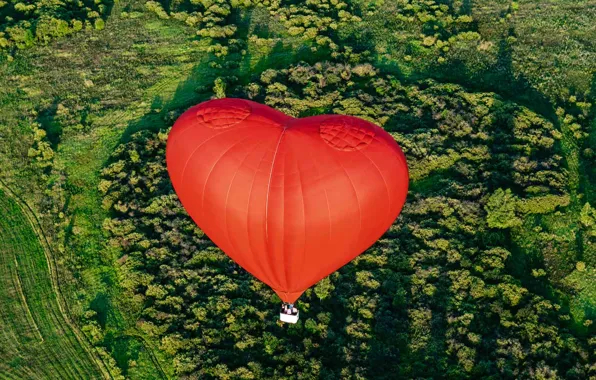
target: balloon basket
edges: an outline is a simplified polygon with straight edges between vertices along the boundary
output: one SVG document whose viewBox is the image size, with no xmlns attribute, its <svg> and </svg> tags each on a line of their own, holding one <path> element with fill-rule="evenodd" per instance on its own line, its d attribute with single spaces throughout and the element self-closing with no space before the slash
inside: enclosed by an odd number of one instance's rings
<svg viewBox="0 0 596 380">
<path fill-rule="evenodd" d="M 282 322 L 296 324 L 299 318 L 299 309 L 295 308 L 293 304 L 284 302 L 280 311 L 280 319 Z"/>
<path fill-rule="evenodd" d="M 299 317 L 299 311 L 296 315 L 290 314 L 280 313 L 280 320 L 283 322 L 295 324 L 298 321 Z"/>
</svg>

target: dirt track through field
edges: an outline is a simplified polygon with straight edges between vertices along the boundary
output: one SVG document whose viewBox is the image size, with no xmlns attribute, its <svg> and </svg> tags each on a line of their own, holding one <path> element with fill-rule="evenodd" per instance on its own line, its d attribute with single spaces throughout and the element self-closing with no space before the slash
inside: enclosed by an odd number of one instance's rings
<svg viewBox="0 0 596 380">
<path fill-rule="evenodd" d="M 89 348 L 64 314 L 56 291 L 50 258 L 40 239 L 38 229 L 32 219 L 11 195 L 7 189 L 0 187 L 0 238 L 0 326 L 0 379 L 34 379 L 39 378 L 90 379 L 110 377 L 92 355 Z"/>
</svg>

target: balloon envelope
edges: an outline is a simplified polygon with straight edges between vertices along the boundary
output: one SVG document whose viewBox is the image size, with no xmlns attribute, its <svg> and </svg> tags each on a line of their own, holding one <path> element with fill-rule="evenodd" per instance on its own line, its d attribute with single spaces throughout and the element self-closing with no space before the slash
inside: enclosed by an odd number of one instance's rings
<svg viewBox="0 0 596 380">
<path fill-rule="evenodd" d="M 340 115 L 325 115 L 296 119 L 262 104 L 246 100 L 229 98 L 208 101 L 193 107 L 180 116 L 169 134 L 166 152 L 167 168 L 175 190 L 182 204 L 199 227 L 233 260 L 271 288 L 286 302 L 294 302 L 306 289 L 347 263 L 368 248 L 388 229 L 400 212 L 406 198 L 408 186 L 408 171 L 404 155 L 394 139 L 380 127 L 359 118 Z"/>
</svg>

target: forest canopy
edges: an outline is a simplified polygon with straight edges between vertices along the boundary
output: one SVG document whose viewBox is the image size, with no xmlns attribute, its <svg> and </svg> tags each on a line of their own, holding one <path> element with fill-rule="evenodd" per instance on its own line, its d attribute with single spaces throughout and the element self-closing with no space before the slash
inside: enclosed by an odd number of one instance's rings
<svg viewBox="0 0 596 380">
<path fill-rule="evenodd" d="M 56 261 L 59 288 L 74 322 L 113 378 L 264 379 L 273 378 L 312 379 L 479 378 L 584 379 L 596 378 L 596 129 L 596 35 L 593 27 L 596 11 L 591 0 L 550 2 L 532 1 L 334 0 L 46 1 L 0 0 L 0 180 L 26 201 L 36 213 Z M 191 106 L 212 98 L 235 97 L 261 102 L 297 118 L 330 113 L 352 115 L 371 121 L 391 134 L 407 156 L 411 181 L 406 207 L 390 229 L 366 252 L 304 293 L 299 302 L 300 320 L 295 326 L 278 322 L 279 297 L 228 258 L 191 220 L 172 189 L 165 165 L 166 138 L 176 118 Z"/>
<path fill-rule="evenodd" d="M 103 29 L 105 25 L 103 18 L 108 14 L 112 4 L 111 0 L 102 3 L 102 0 L 87 1 L 63 0 L 58 1 L 44 0 L 27 1 L 11 0 L 0 2 L 0 49 L 11 49 L 16 48 L 21 49 L 32 46 L 37 43 L 46 44 L 52 39 L 66 36 L 83 29 Z"/>
</svg>

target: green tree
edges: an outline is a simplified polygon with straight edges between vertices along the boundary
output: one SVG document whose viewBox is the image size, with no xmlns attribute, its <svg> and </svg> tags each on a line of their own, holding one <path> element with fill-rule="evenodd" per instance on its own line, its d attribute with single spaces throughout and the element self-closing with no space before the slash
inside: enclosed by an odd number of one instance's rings
<svg viewBox="0 0 596 380">
<path fill-rule="evenodd" d="M 501 189 L 498 189 L 490 196 L 485 207 L 487 214 L 487 222 L 489 227 L 494 228 L 504 229 L 518 226 L 522 224 L 522 220 L 516 215 L 517 203 L 517 198 L 512 194 L 510 189 L 505 190 Z"/>
</svg>

